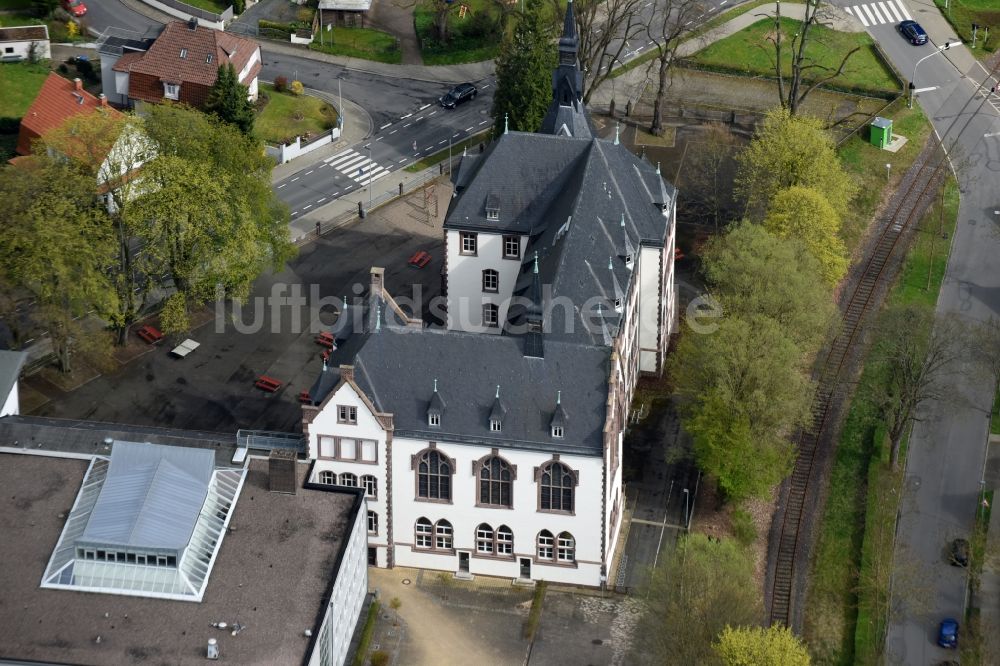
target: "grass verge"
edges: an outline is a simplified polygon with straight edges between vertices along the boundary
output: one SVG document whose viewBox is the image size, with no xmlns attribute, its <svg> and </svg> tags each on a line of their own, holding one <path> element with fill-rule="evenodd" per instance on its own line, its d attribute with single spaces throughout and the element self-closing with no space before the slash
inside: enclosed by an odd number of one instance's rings
<svg viewBox="0 0 1000 666">
<path fill-rule="evenodd" d="M 378 30 L 367 28 L 355 28 L 335 27 L 323 35 L 324 42 L 332 35 L 332 43 L 321 44 L 314 42 L 309 45 L 309 49 L 334 55 L 339 55 L 393 64 L 399 64 L 402 60 L 402 56 L 397 39 L 391 34 Z"/>
<path fill-rule="evenodd" d="M 909 142 L 896 153 L 889 153 L 870 144 L 866 129 L 852 136 L 839 147 L 838 152 L 842 165 L 862 187 L 850 210 L 843 212 L 843 224 L 841 234 L 850 253 L 860 242 L 881 201 L 886 180 L 886 164 L 892 165 L 889 171 L 889 184 L 896 184 L 909 169 L 931 132 L 931 126 L 919 108 L 907 109 L 904 102 L 899 100 L 882 114 L 894 121 L 893 133 L 909 138 Z"/>
<path fill-rule="evenodd" d="M 502 30 L 496 12 L 489 0 L 464 0 L 461 4 L 453 2 L 454 9 L 448 14 L 449 37 L 447 41 L 440 41 L 436 38 L 434 3 L 430 0 L 424 0 L 414 10 L 414 25 L 424 65 L 443 65 L 485 61 L 496 57 L 501 40 L 498 33 Z M 468 9 L 463 16 L 459 6 L 464 6 Z"/>
<path fill-rule="evenodd" d="M 960 646 L 961 660 L 963 664 L 975 666 L 984 663 L 983 631 L 980 622 L 980 608 L 974 604 L 984 602 L 979 592 L 983 567 L 987 554 L 987 539 L 994 494 L 993 490 L 984 493 L 976 515 L 974 528 L 970 540 L 970 549 L 971 553 L 969 587 L 971 603 L 967 609 L 963 631 L 964 636 Z M 994 603 L 994 599 L 986 599 L 987 603 Z"/>
<path fill-rule="evenodd" d="M 373 600 L 371 604 L 364 624 L 356 653 L 352 662 L 353 666 L 366 666 L 368 652 L 372 639 L 379 610 L 379 601 Z"/>
<path fill-rule="evenodd" d="M 486 141 L 489 135 L 489 131 L 485 131 L 462 141 L 452 145 L 450 149 L 445 149 L 423 158 L 411 165 L 407 166 L 404 170 L 412 173 L 421 171 L 429 167 L 439 163 L 449 157 L 449 153 L 453 156 L 459 155 L 462 150 L 468 148 L 477 146 L 480 143 Z"/>
<path fill-rule="evenodd" d="M 289 93 L 278 93 L 271 84 L 260 84 L 262 98 L 266 95 L 266 101 L 257 114 L 255 121 L 255 132 L 266 142 L 276 144 L 294 141 L 294 137 L 319 134 L 335 126 L 337 122 L 337 111 L 321 99 L 308 95 L 295 96 Z"/>
<path fill-rule="evenodd" d="M 181 0 L 186 4 L 211 12 L 216 14 L 220 14 L 233 4 L 224 0 Z"/>
<path fill-rule="evenodd" d="M 1000 434 L 1000 392 L 998 392 L 995 397 L 991 413 L 990 426 L 990 434 Z"/>
<path fill-rule="evenodd" d="M 6 63 L 0 64 L 0 92 L 0 117 L 21 118 L 30 106 L 48 75 L 49 69 L 45 64 L 19 63 Z"/>
<path fill-rule="evenodd" d="M 852 92 L 869 92 L 876 93 L 898 90 L 899 86 L 895 78 L 875 53 L 872 39 L 865 33 L 852 33 L 836 31 L 817 24 L 810 31 L 810 40 L 807 45 L 806 56 L 824 71 L 836 71 L 844 56 L 856 47 L 860 49 L 850 57 L 842 75 L 823 85 L 829 88 L 845 88 Z M 766 37 L 774 32 L 773 19 L 763 19 L 738 32 L 715 42 L 693 55 L 687 62 L 716 71 L 749 76 L 773 76 L 772 56 L 775 50 Z M 782 33 L 789 42 L 801 25 L 801 21 L 783 18 L 781 22 Z M 783 58 L 782 69 L 787 77 L 791 72 L 791 51 Z"/>
<path fill-rule="evenodd" d="M 984 59 L 994 52 L 1000 44 L 1000 4 L 995 0 L 934 0 L 936 6 L 946 18 L 956 32 L 959 39 L 971 48 L 972 42 L 972 27 L 974 23 L 980 26 L 977 32 L 976 48 L 971 51 L 976 58 Z M 983 26 L 990 26 L 988 38 L 984 39 Z"/>
<path fill-rule="evenodd" d="M 819 528 L 806 611 L 805 636 L 816 663 L 844 665 L 875 662 L 884 644 L 889 575 L 892 570 L 895 524 L 903 472 L 889 469 L 888 452 L 876 407 L 866 398 L 862 387 L 878 379 L 878 367 L 866 365 L 846 418 L 832 466 L 828 496 Z M 956 225 L 959 199 L 956 181 L 949 178 L 940 198 L 920 222 L 898 280 L 889 295 L 890 302 L 934 308 L 948 259 L 948 244 Z"/>
</svg>

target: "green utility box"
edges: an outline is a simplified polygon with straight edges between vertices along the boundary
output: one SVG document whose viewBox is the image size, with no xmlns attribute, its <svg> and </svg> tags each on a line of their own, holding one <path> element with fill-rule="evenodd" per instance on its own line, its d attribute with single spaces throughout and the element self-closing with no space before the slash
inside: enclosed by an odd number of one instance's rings
<svg viewBox="0 0 1000 666">
<path fill-rule="evenodd" d="M 883 150 L 890 143 L 892 135 L 892 120 L 876 116 L 872 122 L 870 128 L 870 138 L 871 144 Z"/>
</svg>

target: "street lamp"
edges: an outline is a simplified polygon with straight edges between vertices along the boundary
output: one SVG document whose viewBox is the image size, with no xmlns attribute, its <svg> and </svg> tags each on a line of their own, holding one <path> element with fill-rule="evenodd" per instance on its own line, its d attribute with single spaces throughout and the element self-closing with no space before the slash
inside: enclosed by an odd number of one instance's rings
<svg viewBox="0 0 1000 666">
<path fill-rule="evenodd" d="M 939 47 L 936 51 L 918 60 L 915 64 L 913 70 L 913 74 L 910 80 L 909 87 L 910 93 L 907 105 L 907 107 L 912 109 L 913 97 L 915 93 L 934 89 L 935 87 L 916 89 L 915 84 L 916 71 L 919 64 L 925 60 L 947 50 L 952 46 L 960 45 L 962 42 L 947 42 Z"/>
<path fill-rule="evenodd" d="M 690 495 L 689 491 L 686 487 L 682 492 L 683 492 L 685 500 L 685 506 L 684 517 L 685 529 L 689 531 L 689 499 Z"/>
<path fill-rule="evenodd" d="M 341 88 L 341 83 L 343 75 L 343 71 L 337 78 L 338 84 L 338 126 L 340 129 L 342 134 L 344 130 L 344 119 L 343 104 Z"/>
<path fill-rule="evenodd" d="M 369 154 L 369 162 L 368 166 L 369 174 L 369 181 L 368 185 L 369 193 L 369 212 L 372 207 L 372 187 L 373 177 L 372 179 L 373 171 L 372 146 L 370 142 L 367 147 Z"/>
</svg>

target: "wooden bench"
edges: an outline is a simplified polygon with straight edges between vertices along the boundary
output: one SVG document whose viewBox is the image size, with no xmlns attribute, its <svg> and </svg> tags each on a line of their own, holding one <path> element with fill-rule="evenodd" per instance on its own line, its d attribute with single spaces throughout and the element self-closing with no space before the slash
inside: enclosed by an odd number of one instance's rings
<svg viewBox="0 0 1000 666">
<path fill-rule="evenodd" d="M 408 262 L 411 267 L 422 268 L 426 266 L 431 261 L 431 255 L 425 251 L 418 251 L 412 255 Z"/>
<path fill-rule="evenodd" d="M 163 339 L 164 335 L 156 328 L 150 325 L 146 325 L 139 327 L 136 331 L 137 335 L 143 340 L 149 344 L 154 344 Z"/>
<path fill-rule="evenodd" d="M 262 375 L 255 381 L 255 387 L 271 393 L 275 392 L 283 386 L 283 382 L 268 376 Z"/>
<path fill-rule="evenodd" d="M 335 349 L 335 340 L 331 332 L 321 332 L 315 339 L 316 343 L 325 347 L 330 350 Z"/>
</svg>

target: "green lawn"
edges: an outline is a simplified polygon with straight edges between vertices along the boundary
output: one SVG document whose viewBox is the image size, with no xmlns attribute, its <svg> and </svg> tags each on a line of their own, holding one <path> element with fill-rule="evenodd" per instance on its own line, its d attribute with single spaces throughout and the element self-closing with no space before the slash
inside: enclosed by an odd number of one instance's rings
<svg viewBox="0 0 1000 666">
<path fill-rule="evenodd" d="M 860 92 L 881 92 L 898 90 L 899 86 L 892 74 L 875 55 L 872 39 L 865 33 L 838 32 L 819 25 L 811 28 L 807 54 L 812 62 L 834 70 L 838 67 L 842 58 L 853 48 L 861 47 L 850 59 L 843 74 L 827 85 L 831 87 Z M 774 51 L 766 36 L 773 31 L 774 23 L 772 19 L 763 19 L 739 32 L 714 43 L 692 56 L 688 61 L 711 70 L 754 76 L 773 76 L 772 58 Z M 802 23 L 792 19 L 782 19 L 782 29 L 788 41 Z M 783 64 L 786 74 L 791 71 L 790 49 L 787 58 Z"/>
<path fill-rule="evenodd" d="M 941 12 L 949 21 L 962 42 L 971 47 L 972 43 L 972 24 L 976 22 L 980 27 L 977 36 L 976 48 L 971 52 L 978 58 L 983 59 L 996 50 L 1000 42 L 1000 6 L 997 0 L 950 0 L 948 9 L 945 9 L 946 0 L 935 0 L 935 4 Z M 984 34 L 982 26 L 990 26 L 988 40 L 983 41 Z"/>
<path fill-rule="evenodd" d="M 267 102 L 258 112 L 255 124 L 255 133 L 266 142 L 275 144 L 293 142 L 296 136 L 316 135 L 336 126 L 337 120 L 337 111 L 324 101 L 309 95 L 295 96 L 289 93 L 277 93 L 271 85 L 261 84 L 260 88 L 261 94 L 267 96 Z"/>
<path fill-rule="evenodd" d="M 884 636 L 885 607 L 888 581 L 886 562 L 891 562 L 895 521 L 903 473 L 888 468 L 888 453 L 877 411 L 860 390 L 853 396 L 834 458 L 827 501 L 820 524 L 806 613 L 805 636 L 816 663 L 829 664 L 873 663 Z M 920 222 L 900 275 L 888 298 L 892 303 L 914 303 L 933 310 L 947 262 L 948 240 L 954 232 L 958 209 L 958 190 L 954 179 L 949 179 L 940 198 Z M 877 380 L 877 367 L 865 365 L 858 387 Z"/>
<path fill-rule="evenodd" d="M 897 154 L 881 150 L 870 144 L 868 128 L 864 128 L 842 144 L 837 151 L 843 165 L 861 186 L 850 210 L 842 212 L 843 217 L 842 236 L 849 250 L 853 251 L 865 233 L 879 203 L 886 180 L 885 164 L 892 164 L 890 175 L 895 183 L 909 169 L 930 133 L 932 129 L 919 107 L 908 109 L 900 99 L 882 114 L 894 121 L 893 133 L 909 138 L 909 142 Z"/>
<path fill-rule="evenodd" d="M 990 434 L 1000 434 L 1000 392 L 995 397 L 991 414 L 990 427 Z"/>
<path fill-rule="evenodd" d="M 184 3 L 216 14 L 220 14 L 233 4 L 224 0 L 180 0 Z"/>
<path fill-rule="evenodd" d="M 335 27 L 330 31 L 323 32 L 322 37 L 325 43 L 321 45 L 317 35 L 316 40 L 310 45 L 310 49 L 335 55 L 339 55 L 394 64 L 401 63 L 401 52 L 399 48 L 397 39 L 389 33 L 369 28 L 355 28 Z"/>
<path fill-rule="evenodd" d="M 414 9 L 414 22 L 423 60 L 425 65 L 441 65 L 483 61 L 495 58 L 501 41 L 497 33 L 498 29 L 496 12 L 490 0 L 465 0 L 464 4 L 470 8 L 464 17 L 460 17 L 459 3 L 455 3 L 455 9 L 449 13 L 449 24 L 450 36 L 447 42 L 440 42 L 436 39 L 434 25 L 434 15 L 431 3 L 425 0 Z"/>
<path fill-rule="evenodd" d="M 473 136 L 460 142 L 453 144 L 450 149 L 446 148 L 438 152 L 428 156 L 406 167 L 404 171 L 413 172 L 419 172 L 448 158 L 449 154 L 453 156 L 460 155 L 463 149 L 476 149 L 479 143 L 488 140 L 490 133 L 489 129 L 487 131 Z"/>
<path fill-rule="evenodd" d="M 21 118 L 35 98 L 49 72 L 49 68 L 43 64 L 23 63 L 6 63 L 0 64 L 0 88 L 3 92 L 0 96 L 0 117 Z"/>
</svg>

